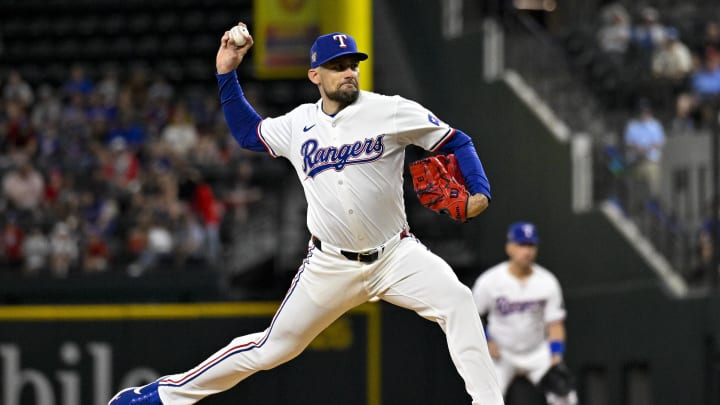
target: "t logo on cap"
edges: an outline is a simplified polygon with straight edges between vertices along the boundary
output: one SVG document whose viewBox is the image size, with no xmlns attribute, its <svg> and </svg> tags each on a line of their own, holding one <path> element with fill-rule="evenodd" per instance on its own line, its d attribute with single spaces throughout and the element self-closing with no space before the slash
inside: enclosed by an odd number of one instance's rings
<svg viewBox="0 0 720 405">
<path fill-rule="evenodd" d="M 366 60 L 368 55 L 357 50 L 357 46 L 355 40 L 349 35 L 338 32 L 324 35 L 317 38 L 310 50 L 310 64 L 311 68 L 315 68 L 327 62 L 340 56 L 349 55 L 354 55 L 361 61 Z"/>
<path fill-rule="evenodd" d="M 345 39 L 348 37 L 344 34 L 337 34 L 333 36 L 333 38 L 334 40 L 339 41 L 340 45 L 338 45 L 342 48 L 346 48 L 347 46 L 345 43 Z"/>
<path fill-rule="evenodd" d="M 507 240 L 512 243 L 536 245 L 539 239 L 536 226 L 534 224 L 527 222 L 518 222 L 511 224 L 508 230 Z"/>
</svg>

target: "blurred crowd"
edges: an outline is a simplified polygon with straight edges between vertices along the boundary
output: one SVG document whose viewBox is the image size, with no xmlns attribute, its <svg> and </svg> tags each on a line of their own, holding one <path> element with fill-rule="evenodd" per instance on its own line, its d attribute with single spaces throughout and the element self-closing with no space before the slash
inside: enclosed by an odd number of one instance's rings
<svg viewBox="0 0 720 405">
<path fill-rule="evenodd" d="M 603 125 L 587 124 L 598 133 L 595 153 L 595 192 L 599 199 L 614 203 L 650 242 L 672 262 L 679 272 L 688 273 L 687 280 L 702 285 L 709 274 L 711 251 L 706 223 L 712 216 L 710 189 L 710 155 L 684 157 L 681 151 L 668 149 L 669 145 L 680 145 L 689 153 L 703 153 L 702 146 L 716 130 L 716 118 L 720 109 L 720 7 L 710 2 L 635 2 L 624 0 L 607 0 L 598 2 L 586 19 L 564 29 L 561 39 L 570 68 L 592 94 L 603 116 Z"/>
<path fill-rule="evenodd" d="M 609 2 L 600 9 L 600 22 L 595 38 L 601 56 L 598 62 L 608 65 L 609 78 L 615 79 L 618 86 L 611 89 L 611 106 L 633 112 L 622 130 L 622 137 L 609 150 L 609 167 L 614 174 L 621 175 L 625 184 L 624 197 L 621 202 L 629 213 L 636 213 L 635 218 L 644 217 L 645 226 L 652 219 L 651 226 L 644 229 L 651 239 L 666 235 L 676 239 L 686 239 L 675 243 L 691 243 L 694 253 L 693 264 L 688 279 L 691 283 L 702 283 L 707 280 L 713 255 L 706 218 L 700 218 L 701 229 L 686 229 L 674 219 L 674 207 L 662 206 L 659 196 L 661 183 L 670 179 L 661 179 L 661 164 L 667 136 L 691 136 L 712 130 L 720 103 L 720 9 L 714 12 L 664 15 L 656 8 L 644 5 L 629 9 L 620 2 Z"/>
<path fill-rule="evenodd" d="M 247 206 L 262 199 L 262 189 L 252 182 L 257 155 L 242 152 L 227 131 L 215 89 L 212 85 L 203 90 L 178 88 L 159 75 L 144 67 L 106 67 L 99 78 L 88 77 L 82 65 L 72 67 L 63 83 L 56 85 L 45 83 L 33 86 L 24 80 L 20 72 L 12 70 L 0 85 L 0 175 L 2 186 L 0 194 L 1 271 L 30 275 L 48 274 L 56 277 L 108 271 L 122 271 L 131 276 L 139 276 L 155 267 L 176 268 L 191 265 L 210 268 L 221 261 L 233 234 L 224 230 L 242 225 L 247 219 Z M 261 100 L 253 100 L 254 104 L 262 109 Z"/>
<path fill-rule="evenodd" d="M 596 34 L 597 44 L 614 75 L 633 83 L 624 83 L 630 91 L 630 96 L 647 98 L 659 110 L 672 111 L 665 124 L 675 133 L 700 128 L 709 124 L 709 112 L 705 107 L 717 102 L 720 95 L 720 18 L 716 15 L 707 15 L 698 20 L 668 17 L 664 19 L 658 9 L 645 5 L 635 10 L 628 10 L 621 2 L 610 2 L 599 11 L 601 20 Z M 627 106 L 637 100 L 615 100 L 620 105 Z"/>
</svg>

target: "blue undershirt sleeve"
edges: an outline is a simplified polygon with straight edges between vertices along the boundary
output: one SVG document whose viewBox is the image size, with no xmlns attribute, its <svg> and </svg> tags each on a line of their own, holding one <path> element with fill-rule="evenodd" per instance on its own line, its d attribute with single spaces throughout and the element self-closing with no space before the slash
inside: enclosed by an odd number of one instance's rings
<svg viewBox="0 0 720 405">
<path fill-rule="evenodd" d="M 458 165 L 463 175 L 466 184 L 471 194 L 481 193 L 488 197 L 491 201 L 490 185 L 481 162 L 478 155 L 471 138 L 466 134 L 459 130 L 455 129 L 455 133 L 452 138 L 441 147 L 439 151 L 446 154 L 453 153 L 458 161 Z"/>
<path fill-rule="evenodd" d="M 257 134 L 258 126 L 262 121 L 262 119 L 245 98 L 239 83 L 236 71 L 223 74 L 216 74 L 217 79 L 220 92 L 220 98 L 225 118 L 231 133 L 241 147 L 251 150 L 261 152 L 267 151 Z"/>
</svg>

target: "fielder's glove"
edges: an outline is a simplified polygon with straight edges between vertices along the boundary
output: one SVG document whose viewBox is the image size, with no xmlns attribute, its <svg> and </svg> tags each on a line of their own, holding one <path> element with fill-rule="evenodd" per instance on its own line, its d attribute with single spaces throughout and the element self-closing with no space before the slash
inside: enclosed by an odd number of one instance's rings
<svg viewBox="0 0 720 405">
<path fill-rule="evenodd" d="M 440 214 L 448 214 L 452 219 L 462 222 L 467 221 L 467 208 L 470 195 L 467 190 L 455 156 L 450 154 L 448 155 L 437 155 L 418 160 L 410 164 L 410 170 L 413 182 L 414 190 L 423 206 Z"/>
<path fill-rule="evenodd" d="M 549 369 L 539 382 L 539 387 L 545 392 L 555 394 L 556 396 L 563 397 L 571 393 L 575 388 L 575 379 L 572 372 L 564 362 L 560 362 Z"/>
</svg>

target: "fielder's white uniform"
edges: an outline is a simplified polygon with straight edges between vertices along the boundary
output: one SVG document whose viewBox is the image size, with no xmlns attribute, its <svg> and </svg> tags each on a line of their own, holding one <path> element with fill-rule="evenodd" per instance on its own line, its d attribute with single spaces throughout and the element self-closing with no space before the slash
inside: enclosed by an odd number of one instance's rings
<svg viewBox="0 0 720 405">
<path fill-rule="evenodd" d="M 516 375 L 524 375 L 536 385 L 551 366 L 551 354 L 548 340 L 546 338 L 546 324 L 565 319 L 566 315 L 560 285 L 556 277 L 548 270 L 537 264 L 532 264 L 532 273 L 522 281 L 510 274 L 507 260 L 487 270 L 478 277 L 472 289 L 479 314 L 488 314 L 487 326 L 488 332 L 488 339 L 492 339 L 500 348 L 500 359 L 495 360 L 496 374 L 503 393 L 507 391 L 509 384 Z"/>
<path fill-rule="evenodd" d="M 312 236 L 307 254 L 270 325 L 265 331 L 236 338 L 228 345 L 188 372 L 165 377 L 160 380 L 159 392 L 163 403 L 175 405 L 191 404 L 208 395 L 226 390 L 258 371 L 272 368 L 297 356 L 318 334 L 346 311 L 375 297 L 416 312 L 423 317 L 437 322 L 446 334 L 450 355 L 475 405 L 503 405 L 502 393 L 495 378 L 493 366 L 484 338 L 483 328 L 470 289 L 459 281 L 448 264 L 430 251 L 409 233 L 403 201 L 404 148 L 411 143 L 433 151 L 452 135 L 454 130 L 416 103 L 397 96 L 391 97 L 362 91 L 356 101 L 331 117 L 322 111 L 321 102 L 301 105 L 282 117 L 264 119 L 258 128 L 258 135 L 271 155 L 285 157 L 291 162 L 303 187 L 308 204 L 307 225 Z M 347 252 L 377 253 L 377 260 L 369 262 L 348 259 Z"/>
</svg>

